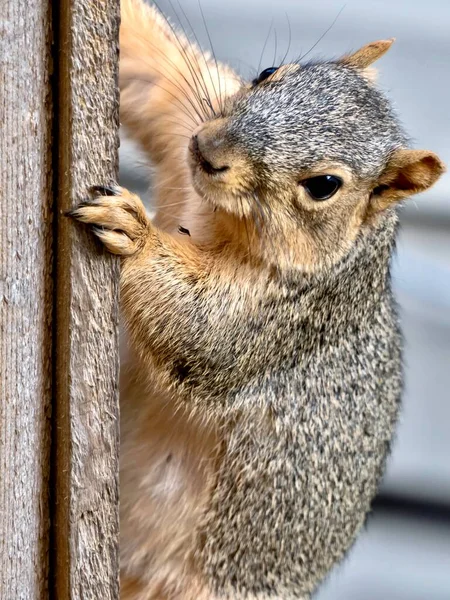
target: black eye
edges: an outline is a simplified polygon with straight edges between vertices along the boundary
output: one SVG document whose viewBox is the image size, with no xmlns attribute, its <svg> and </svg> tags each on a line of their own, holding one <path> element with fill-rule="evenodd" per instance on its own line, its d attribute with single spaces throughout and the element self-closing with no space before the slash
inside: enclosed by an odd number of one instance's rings
<svg viewBox="0 0 450 600">
<path fill-rule="evenodd" d="M 276 67 L 271 67 L 262 71 L 258 76 L 258 77 L 253 80 L 253 85 L 256 85 L 260 83 L 266 79 L 271 75 L 277 71 L 279 69 Z"/>
<path fill-rule="evenodd" d="M 330 175 L 324 175 L 322 176 L 318 176 L 307 179 L 301 182 L 308 193 L 314 200 L 322 201 L 328 199 L 334 195 L 342 185 L 342 180 L 336 176 Z"/>
</svg>

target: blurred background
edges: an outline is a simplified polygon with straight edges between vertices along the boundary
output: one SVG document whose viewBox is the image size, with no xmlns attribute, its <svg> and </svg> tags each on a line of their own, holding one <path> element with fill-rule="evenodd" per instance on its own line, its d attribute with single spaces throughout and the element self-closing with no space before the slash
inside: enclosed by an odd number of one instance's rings
<svg viewBox="0 0 450 600">
<path fill-rule="evenodd" d="M 397 255 L 394 260 L 394 284 L 400 307 L 405 338 L 406 388 L 399 429 L 383 485 L 366 528 L 343 563 L 334 570 L 317 594 L 317 600 L 450 600 L 450 175 L 446 175 L 431 191 L 408 202 L 402 210 L 402 225 Z M 311 50 L 306 58 L 337 57 L 374 40 L 395 37 L 397 41 L 388 54 L 377 63 L 380 72 L 379 83 L 392 99 L 416 147 L 432 149 L 450 166 L 450 68 L 450 0 L 364 0 L 306 0 L 200 0 L 217 58 L 230 64 L 243 75 L 253 78 L 261 61 L 261 69 L 277 64 L 287 51 L 291 32 L 289 57 L 293 59 Z M 121 151 L 121 183 L 149 198 L 150 171 L 138 149 L 123 137 Z M 179 0 L 204 48 L 210 46 L 197 0 Z M 177 1 L 158 0 L 159 7 L 176 22 L 182 14 Z"/>
</svg>

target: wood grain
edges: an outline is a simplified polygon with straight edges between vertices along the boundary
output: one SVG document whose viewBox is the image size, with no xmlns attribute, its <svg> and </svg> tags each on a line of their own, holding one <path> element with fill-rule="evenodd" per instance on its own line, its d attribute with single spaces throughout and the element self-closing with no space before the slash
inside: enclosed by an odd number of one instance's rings
<svg viewBox="0 0 450 600">
<path fill-rule="evenodd" d="M 51 21 L 48 3 L 41 0 L 3 2 L 0 31 L 0 192 L 1 225 L 0 254 L 0 599 L 28 600 L 46 597 L 48 584 L 49 514 L 48 494 L 51 390 L 52 234 L 51 212 L 52 200 L 52 177 L 50 148 L 51 126 L 51 91 L 49 79 L 50 61 Z"/>
<path fill-rule="evenodd" d="M 49 2 L 41 0 L 17 0 L 2 3 L 0 30 L 0 356 L 0 599 L 29 600 L 46 598 L 48 588 L 49 510 L 48 493 L 50 441 L 51 374 L 52 250 L 51 86 L 49 82 L 51 37 L 51 19 Z"/>
<path fill-rule="evenodd" d="M 56 488 L 57 498 L 55 536 L 56 550 L 55 576 L 56 594 L 60 599 L 100 600 L 117 599 L 119 594 L 118 571 L 118 291 L 119 262 L 104 252 L 87 231 L 61 215 L 62 211 L 77 204 L 87 197 L 90 186 L 106 184 L 116 179 L 118 160 L 118 93 L 117 84 L 119 5 L 118 0 L 62 0 L 60 4 L 58 145 L 59 149 L 58 247 L 57 264 L 56 415 Z"/>
</svg>

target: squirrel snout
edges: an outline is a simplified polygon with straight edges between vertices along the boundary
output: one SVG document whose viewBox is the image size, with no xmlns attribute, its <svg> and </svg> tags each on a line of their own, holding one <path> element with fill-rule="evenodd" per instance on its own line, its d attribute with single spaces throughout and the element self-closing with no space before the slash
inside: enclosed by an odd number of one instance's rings
<svg viewBox="0 0 450 600">
<path fill-rule="evenodd" d="M 207 174 L 216 175 L 229 170 L 231 166 L 231 159 L 226 147 L 226 143 L 221 132 L 216 131 L 216 128 L 207 124 L 194 134 L 190 140 L 189 147 L 191 154 L 196 162 Z"/>
<path fill-rule="evenodd" d="M 229 134 L 229 124 L 226 118 L 221 118 L 202 124 L 193 134 L 189 143 L 189 161 L 192 172 L 194 185 L 199 193 L 210 197 L 214 196 L 216 202 L 220 194 L 231 194 L 243 188 L 247 189 L 252 181 L 253 170 L 250 161 L 243 148 L 238 146 L 235 141 Z"/>
<path fill-rule="evenodd" d="M 189 149 L 199 165 L 204 171 L 210 175 L 215 175 L 219 173 L 223 173 L 229 169 L 229 166 L 218 163 L 214 156 L 214 153 L 208 148 L 208 144 L 205 144 L 204 140 L 200 139 L 198 135 L 193 135 L 189 144 Z"/>
</svg>

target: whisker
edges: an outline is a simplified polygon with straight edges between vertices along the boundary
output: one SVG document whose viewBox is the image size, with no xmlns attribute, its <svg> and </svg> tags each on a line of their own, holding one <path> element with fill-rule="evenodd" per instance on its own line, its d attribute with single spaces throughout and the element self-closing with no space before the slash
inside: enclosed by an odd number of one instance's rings
<svg viewBox="0 0 450 600">
<path fill-rule="evenodd" d="M 173 4 L 172 0 L 168 0 L 171 7 L 177 19 L 179 24 L 183 31 L 186 41 L 190 48 L 198 70 L 198 73 L 190 61 L 184 48 L 182 46 L 183 58 L 194 80 L 194 84 L 197 91 L 197 97 L 200 104 L 202 103 L 202 94 L 209 96 L 207 86 L 202 74 L 202 70 L 200 66 L 195 47 L 190 40 L 182 21 Z M 178 1 L 178 4 L 187 22 L 189 23 L 189 19 Z M 201 47 L 197 40 L 198 47 L 206 64 L 207 64 Z M 195 38 L 197 39 L 192 26 L 190 26 Z M 206 118 L 210 118 L 211 115 L 205 114 Z M 202 91 L 200 92 L 197 84 L 199 84 Z M 202 108 L 204 110 L 203 105 Z"/>
<path fill-rule="evenodd" d="M 274 51 L 274 55 L 272 63 L 272 67 L 276 65 L 276 60 L 278 45 L 277 32 L 275 28 L 274 30 L 275 44 Z"/>
<path fill-rule="evenodd" d="M 193 115 L 182 101 L 169 90 L 153 80 L 146 79 L 141 77 L 134 77 L 124 81 L 138 81 L 148 83 L 161 89 L 172 97 L 175 101 L 179 103 L 178 107 L 193 123 L 196 127 L 198 123 L 194 115 Z M 161 74 L 163 77 L 165 75 Z"/>
<path fill-rule="evenodd" d="M 185 82 L 192 91 L 194 96 L 200 101 L 200 95 L 198 91 L 198 88 L 195 90 L 175 63 L 170 59 L 154 44 L 153 44 L 146 38 L 141 34 L 140 36 L 143 41 L 147 44 L 151 46 L 158 54 L 164 58 L 165 64 L 169 66 L 179 75 L 183 78 Z M 174 80 L 169 78 L 167 74 L 155 69 L 161 76 L 165 77 L 176 87 L 177 87 L 187 100 L 192 104 L 191 98 L 188 95 L 184 89 L 180 88 Z M 175 30 L 172 29 L 173 33 L 176 38 L 179 45 L 181 44 L 178 39 Z M 170 22 L 168 22 L 166 17 L 162 13 L 162 16 L 166 21 L 171 28 Z M 141 58 L 141 62 L 146 63 L 147 61 L 143 58 Z M 186 62 L 184 56 L 182 56 L 183 60 Z M 183 51 L 183 48 L 180 49 Z"/>
<path fill-rule="evenodd" d="M 162 57 L 165 60 L 166 64 L 174 70 L 176 74 L 180 75 L 187 85 L 191 91 L 193 95 L 198 101 L 200 105 L 200 109 L 202 109 L 200 99 L 200 94 L 197 87 L 194 90 L 194 88 L 175 63 L 164 54 L 153 44 L 152 45 L 153 47 Z M 198 108 L 193 102 L 187 91 L 180 87 L 175 79 L 170 79 L 167 73 L 157 71 L 162 76 L 167 78 L 182 94 L 191 105 L 202 122 L 204 118 L 209 118 L 209 115 L 202 110 L 203 115 L 199 114 Z M 183 60 L 186 62 L 185 58 L 186 57 L 182 56 Z M 195 85 L 195 79 L 194 82 Z"/>
<path fill-rule="evenodd" d="M 292 32 L 290 20 L 287 11 L 285 14 L 288 24 L 288 29 L 289 33 L 287 50 L 282 59 L 280 65 L 281 66 L 285 64 L 285 61 L 289 53 L 291 47 L 292 37 Z"/>
<path fill-rule="evenodd" d="M 169 133 L 171 134 L 162 133 L 158 134 L 153 134 L 152 136 L 152 140 L 162 138 L 169 138 L 173 136 L 178 137 L 185 138 L 183 139 L 190 140 L 191 138 L 192 137 L 185 134 L 184 134 L 173 132 Z"/>
<path fill-rule="evenodd" d="M 332 28 L 336 22 L 343 11 L 346 5 L 344 4 L 341 8 L 329 27 L 328 27 L 311 48 L 304 54 L 298 59 L 298 62 L 304 59 L 307 55 L 311 53 L 312 51 L 320 42 L 327 34 Z"/>
<path fill-rule="evenodd" d="M 199 49 L 202 55 L 203 60 L 208 71 L 209 76 L 220 110 L 220 105 L 216 90 L 214 84 L 209 66 L 209 64 L 207 60 L 201 44 L 195 31 L 186 13 L 178 0 L 178 4 L 187 23 L 193 35 Z M 205 86 L 205 93 L 207 98 L 214 117 L 216 113 L 212 105 L 211 98 L 210 98 L 208 89 L 206 85 L 206 82 L 203 78 L 203 82 Z M 199 69 L 201 73 L 201 70 L 198 60 L 196 61 Z"/>
<path fill-rule="evenodd" d="M 196 83 L 205 83 L 197 74 L 195 70 L 179 37 L 177 32 L 163 12 L 161 10 L 156 1 L 153 2 L 155 4 L 165 20 L 176 40 L 180 50 L 183 59 L 193 79 L 194 84 L 196 88 L 196 96 L 201 104 L 200 93 Z M 168 0 L 185 34 L 186 41 L 192 50 L 193 48 L 190 42 L 179 17 L 171 1 L 172 0 Z M 200 67 L 195 52 L 193 52 L 193 57 L 195 60 L 200 71 Z M 208 94 L 206 89 L 202 87 L 204 93 Z M 209 115 L 205 114 L 205 117 L 209 119 Z"/>
<path fill-rule="evenodd" d="M 167 183 L 173 182 L 174 176 L 175 175 L 170 175 L 170 176 L 161 181 L 157 181 L 151 185 L 155 189 L 159 189 L 165 187 Z"/>
<path fill-rule="evenodd" d="M 219 95 L 219 100 L 218 98 L 220 112 L 223 113 L 223 108 L 221 102 L 221 84 L 218 63 L 212 42 L 209 30 L 206 21 L 205 16 L 201 4 L 200 0 L 198 0 L 198 3 L 202 18 L 203 22 L 207 35 L 214 60 L 218 77 Z M 215 88 L 213 81 L 212 83 L 214 90 Z M 217 97 L 217 92 L 215 96 Z"/>
<path fill-rule="evenodd" d="M 172 182 L 172 184 L 177 183 L 177 177 L 178 176 L 173 173 L 172 172 L 169 176 L 162 180 L 156 181 L 158 182 L 154 184 L 154 187 L 159 188 L 166 186 L 168 183 Z"/>
<path fill-rule="evenodd" d="M 256 68 L 249 63 L 239 58 L 235 57 L 229 57 L 227 60 L 228 64 L 230 64 L 230 66 L 234 66 L 235 63 L 239 65 L 244 65 L 249 72 L 254 72 Z M 241 68 L 241 66 L 240 66 L 236 68 Z M 234 79 L 238 80 L 238 77 Z"/>
<path fill-rule="evenodd" d="M 257 70 L 257 76 L 256 74 L 257 77 L 260 71 L 262 62 L 267 45 L 269 40 L 273 25 L 273 19 L 272 19 L 267 36 L 264 43 L 262 51 Z"/>
<path fill-rule="evenodd" d="M 177 125 L 177 126 L 187 130 L 188 131 L 189 131 L 191 135 L 194 128 L 191 126 L 193 125 L 189 126 L 185 123 L 181 121 L 169 119 L 166 118 L 168 117 L 164 117 L 165 121 L 169 124 Z"/>
<path fill-rule="evenodd" d="M 166 178 L 164 181 L 155 183 L 153 186 L 155 189 L 159 189 L 163 187 L 167 190 L 180 191 L 190 191 L 194 188 L 188 186 L 184 187 L 168 187 L 164 184 L 169 183 L 172 178 L 171 176 L 170 178 Z"/>
</svg>

